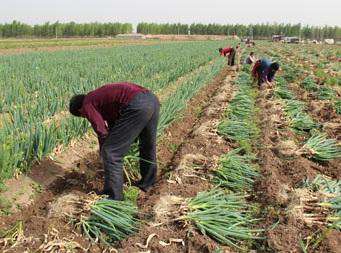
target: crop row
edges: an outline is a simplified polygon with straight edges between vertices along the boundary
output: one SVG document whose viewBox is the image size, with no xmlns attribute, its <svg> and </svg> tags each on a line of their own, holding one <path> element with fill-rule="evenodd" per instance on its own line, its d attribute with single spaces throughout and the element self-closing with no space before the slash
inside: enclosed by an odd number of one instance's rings
<svg viewBox="0 0 341 253">
<path fill-rule="evenodd" d="M 75 92 L 85 92 L 102 84 L 115 81 L 129 81 L 138 83 L 162 95 L 162 90 L 181 76 L 217 58 L 213 53 L 218 46 L 218 42 L 204 43 L 198 43 L 173 43 L 144 47 L 138 46 L 104 49 L 65 52 L 28 54 L 19 58 L 15 56 L 1 58 L 6 64 L 2 65 L 1 72 L 5 73 L 0 83 L 3 89 L 2 98 L 2 116 L 11 119 L 2 125 L 0 132 L 0 164 L 2 168 L 0 178 L 10 177 L 16 169 L 24 170 L 34 161 L 41 159 L 52 151 L 57 145 L 66 144 L 76 137 L 82 136 L 88 129 L 89 125 L 86 121 L 67 116 L 57 120 L 53 118 L 46 125 L 46 120 L 65 110 L 68 98 Z M 223 62 L 219 59 L 189 80 L 184 82 L 184 86 L 169 99 L 162 104 L 160 126 L 161 131 L 175 117 L 175 113 L 185 106 L 185 101 L 195 93 L 196 89 L 220 70 Z M 171 111 L 172 116 L 166 115 Z M 4 89 L 6 83 L 9 88 Z"/>
</svg>

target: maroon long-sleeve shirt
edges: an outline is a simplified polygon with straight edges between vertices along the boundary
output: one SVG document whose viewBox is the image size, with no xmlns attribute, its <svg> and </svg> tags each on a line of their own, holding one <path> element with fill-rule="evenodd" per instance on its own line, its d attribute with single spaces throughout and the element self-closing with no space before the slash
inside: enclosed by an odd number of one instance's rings
<svg viewBox="0 0 341 253">
<path fill-rule="evenodd" d="M 226 56 L 226 55 L 231 53 L 234 49 L 230 47 L 226 48 L 224 48 L 220 53 L 221 56 Z"/>
<path fill-rule="evenodd" d="M 123 82 L 125 83 L 115 83 L 107 84 L 92 91 L 87 94 L 84 99 L 82 108 L 80 110 L 81 115 L 89 120 L 94 130 L 97 134 L 99 139 L 101 145 L 108 133 L 108 126 L 112 125 L 119 116 L 119 112 L 121 108 L 129 103 L 137 93 L 143 92 L 147 92 L 147 89 L 138 85 L 131 83 Z"/>
</svg>

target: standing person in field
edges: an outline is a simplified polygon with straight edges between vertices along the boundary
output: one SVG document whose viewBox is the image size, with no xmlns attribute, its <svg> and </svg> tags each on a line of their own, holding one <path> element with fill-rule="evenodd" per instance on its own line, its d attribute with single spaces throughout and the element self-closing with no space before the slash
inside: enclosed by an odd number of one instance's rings
<svg viewBox="0 0 341 253">
<path fill-rule="evenodd" d="M 235 52 L 235 59 L 236 69 L 238 72 L 240 68 L 241 58 L 242 50 L 240 45 L 239 43 L 236 47 Z"/>
<path fill-rule="evenodd" d="M 279 69 L 279 64 L 276 62 L 271 62 L 270 60 L 266 59 L 257 60 L 252 70 L 252 75 L 255 81 L 257 81 L 260 88 L 262 88 L 267 85 L 271 87 L 276 73 Z"/>
<path fill-rule="evenodd" d="M 104 187 L 103 194 L 107 195 L 114 200 L 123 200 L 123 158 L 136 138 L 139 138 L 140 166 L 141 180 L 136 184 L 141 190 L 146 191 L 155 183 L 157 174 L 156 153 L 156 147 L 157 127 L 159 115 L 159 109 L 160 105 L 157 97 L 148 90 L 138 85 L 131 83 L 111 83 L 98 88 L 86 94 L 82 94 L 73 96 L 70 101 L 69 106 L 70 113 L 75 116 L 87 118 L 98 136 L 101 157 L 103 161 L 105 174 L 104 177 Z"/>
<path fill-rule="evenodd" d="M 221 56 L 228 57 L 228 65 L 230 66 L 234 66 L 235 53 L 235 49 L 231 47 L 226 47 L 228 48 L 219 48 L 219 52 Z"/>
<path fill-rule="evenodd" d="M 250 52 L 249 56 L 245 59 L 244 63 L 247 64 L 251 65 L 255 63 L 256 61 L 256 57 L 254 53 L 255 52 Z"/>
</svg>

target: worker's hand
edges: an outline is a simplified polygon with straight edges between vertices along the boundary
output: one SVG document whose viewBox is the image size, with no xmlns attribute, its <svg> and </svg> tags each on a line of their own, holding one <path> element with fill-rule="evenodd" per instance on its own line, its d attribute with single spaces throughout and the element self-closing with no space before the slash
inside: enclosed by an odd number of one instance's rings
<svg viewBox="0 0 341 253">
<path fill-rule="evenodd" d="M 98 137 L 99 145 L 99 149 L 101 155 L 102 147 L 103 145 L 107 137 L 108 136 L 100 136 L 102 137 Z"/>
</svg>

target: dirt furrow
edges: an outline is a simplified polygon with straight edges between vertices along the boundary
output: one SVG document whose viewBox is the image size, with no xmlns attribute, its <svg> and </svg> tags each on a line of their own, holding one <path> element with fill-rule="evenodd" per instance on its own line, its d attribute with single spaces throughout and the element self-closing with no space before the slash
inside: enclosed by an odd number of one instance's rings
<svg viewBox="0 0 341 253">
<path fill-rule="evenodd" d="M 306 179 L 314 179 L 317 174 L 326 174 L 335 177 L 332 166 L 323 166 L 313 162 L 303 157 L 294 157 L 292 152 L 296 146 L 283 145 L 283 141 L 294 140 L 295 136 L 283 122 L 284 115 L 280 104 L 273 96 L 262 93 L 257 102 L 260 109 L 260 115 L 262 132 L 261 143 L 259 147 L 259 154 L 262 176 L 256 185 L 256 190 L 258 193 L 258 201 L 262 204 L 265 211 L 265 221 L 266 227 L 275 226 L 267 232 L 267 246 L 271 252 L 302 252 L 300 242 L 315 232 L 324 228 L 324 226 L 315 224 L 309 225 L 293 211 L 297 206 L 296 200 L 298 196 L 294 190 Z M 319 250 L 325 250 L 329 246 L 322 246 L 315 252 L 328 252 Z"/>
</svg>

